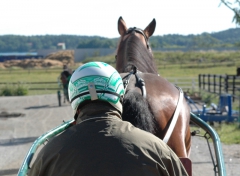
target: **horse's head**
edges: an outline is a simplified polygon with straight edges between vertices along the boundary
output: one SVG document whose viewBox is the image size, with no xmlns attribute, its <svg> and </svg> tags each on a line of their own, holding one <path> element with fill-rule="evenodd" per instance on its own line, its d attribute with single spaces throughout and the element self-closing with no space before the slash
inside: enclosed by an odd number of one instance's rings
<svg viewBox="0 0 240 176">
<path fill-rule="evenodd" d="M 71 75 L 71 73 L 69 71 L 65 70 L 60 73 L 60 78 L 63 85 L 64 85 L 68 84 L 69 78 Z"/>
<path fill-rule="evenodd" d="M 143 30 L 139 28 L 134 27 L 132 28 L 127 28 L 126 24 L 122 17 L 120 17 L 118 21 L 118 31 L 120 35 L 119 44 L 117 49 L 116 60 L 116 69 L 120 72 L 130 71 L 125 69 L 129 65 L 135 65 L 140 71 L 145 72 L 153 73 L 157 73 L 156 65 L 154 61 L 152 52 L 151 48 L 149 44 L 149 38 L 154 32 L 156 26 L 156 22 L 154 18 L 151 23 Z"/>
</svg>

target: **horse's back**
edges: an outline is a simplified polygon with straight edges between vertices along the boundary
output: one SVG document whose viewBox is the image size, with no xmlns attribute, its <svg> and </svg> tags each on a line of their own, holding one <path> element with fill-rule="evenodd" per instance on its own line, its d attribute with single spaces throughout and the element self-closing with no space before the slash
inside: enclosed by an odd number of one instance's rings
<svg viewBox="0 0 240 176">
<path fill-rule="evenodd" d="M 182 103 L 182 107 L 177 121 L 177 125 L 175 127 L 168 143 L 178 156 L 186 157 L 187 153 L 182 152 L 187 151 L 179 146 L 185 147 L 185 143 L 190 143 L 190 136 L 185 134 L 190 134 L 189 121 L 190 123 L 190 110 L 184 98 L 182 102 L 179 102 L 180 92 L 178 88 L 173 84 L 164 78 L 155 74 L 147 73 L 138 73 L 138 76 L 143 79 L 145 84 L 147 95 L 146 94 L 147 105 L 150 110 L 154 119 L 153 123 L 155 123 L 154 127 L 156 127 L 154 134 L 160 138 L 163 139 L 166 133 L 171 122 L 171 120 L 179 103 Z M 137 85 L 135 76 L 131 76 L 128 87 L 127 86 L 126 95 L 130 92 L 134 91 L 141 95 L 143 94 L 141 88 Z M 124 77 L 127 73 L 122 73 L 121 76 Z M 133 101 L 132 99 L 128 101 Z"/>
<path fill-rule="evenodd" d="M 158 97 L 162 99 L 166 99 L 166 97 L 178 97 L 179 93 L 179 91 L 174 85 L 164 78 L 156 74 L 148 73 L 140 73 L 142 72 L 138 73 L 138 76 L 144 80 L 147 92 L 148 93 L 147 98 L 153 97 Z M 128 91 L 134 89 L 138 89 L 138 91 L 140 94 L 141 90 L 137 85 L 136 87 L 136 80 L 134 76 L 132 76 L 129 81 L 130 82 L 128 87 L 127 90 Z M 120 75 L 123 77 L 127 75 L 129 73 L 121 73 Z"/>
<path fill-rule="evenodd" d="M 168 81 L 163 77 L 151 74 L 144 73 L 142 76 L 145 82 L 146 88 L 148 94 L 147 99 L 154 115 L 159 128 L 159 133 L 156 135 L 162 139 L 168 130 L 173 117 L 176 110 L 177 106 L 182 104 L 178 118 L 177 123 L 168 142 L 168 144 L 175 152 L 179 156 L 183 157 L 187 157 L 189 154 L 191 138 L 190 127 L 189 125 L 190 121 L 190 109 L 185 99 L 179 102 L 180 98 L 180 90 L 173 84 Z M 186 147 L 185 149 L 182 147 Z"/>
</svg>

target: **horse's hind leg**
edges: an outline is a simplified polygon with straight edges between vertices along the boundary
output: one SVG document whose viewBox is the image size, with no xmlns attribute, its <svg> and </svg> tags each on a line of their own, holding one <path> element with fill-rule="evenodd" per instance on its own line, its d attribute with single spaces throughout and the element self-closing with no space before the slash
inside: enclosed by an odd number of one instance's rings
<svg viewBox="0 0 240 176">
<path fill-rule="evenodd" d="M 183 128 L 179 131 L 181 131 L 181 138 L 180 136 L 181 142 L 183 144 L 181 144 L 184 148 L 184 156 L 181 157 L 188 157 L 190 156 L 191 146 L 191 139 L 190 122 L 190 110 L 188 105 L 185 100 L 183 103 L 182 111 L 179 117 L 178 121 L 179 121 L 178 125 L 179 125 Z"/>
<path fill-rule="evenodd" d="M 190 126 L 187 130 L 186 137 L 185 138 L 185 142 L 187 154 L 188 157 L 190 157 L 191 149 L 191 135 Z"/>
<path fill-rule="evenodd" d="M 177 155 L 178 157 L 182 157 L 186 158 L 189 157 L 190 153 L 191 143 L 191 136 L 189 122 L 188 117 L 190 117 L 190 112 L 188 116 L 185 115 L 185 112 L 182 112 L 177 121 L 177 123 L 173 132 L 168 142 L 168 144 Z"/>
<path fill-rule="evenodd" d="M 179 132 L 173 132 L 171 137 L 167 144 L 168 144 L 171 149 L 175 152 L 178 157 L 182 157 L 187 158 L 188 156 L 187 147 L 186 149 L 185 140 L 185 136 L 181 135 L 179 137 Z"/>
<path fill-rule="evenodd" d="M 185 129 L 185 144 L 188 158 L 190 156 L 191 148 L 191 137 L 190 122 L 191 117 L 190 116 L 190 110 L 188 104 L 187 105 L 186 101 L 184 101 L 183 108 L 184 109 L 183 114 L 183 122 L 185 126 L 184 125 Z"/>
</svg>

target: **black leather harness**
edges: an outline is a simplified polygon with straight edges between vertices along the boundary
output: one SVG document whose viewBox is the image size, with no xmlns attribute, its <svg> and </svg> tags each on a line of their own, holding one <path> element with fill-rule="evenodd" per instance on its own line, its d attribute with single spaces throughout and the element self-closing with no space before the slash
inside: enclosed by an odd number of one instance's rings
<svg viewBox="0 0 240 176">
<path fill-rule="evenodd" d="M 146 44 L 148 50 L 151 51 L 150 45 L 148 39 L 148 37 L 147 37 L 142 29 L 136 27 L 132 27 L 128 29 L 126 33 L 127 34 L 129 34 L 133 32 L 136 32 L 144 36 L 144 37 Z M 117 59 L 117 55 L 115 55 L 115 59 Z"/>
<path fill-rule="evenodd" d="M 147 95 L 146 90 L 145 84 L 144 80 L 140 77 L 138 73 L 142 73 L 134 66 L 132 66 L 132 71 L 128 72 L 130 73 L 128 74 L 122 78 L 125 91 L 125 93 L 128 86 L 130 79 L 132 75 L 135 75 L 136 79 L 136 82 L 137 84 L 140 88 L 142 92 L 142 95 L 145 99 Z"/>
<path fill-rule="evenodd" d="M 149 48 L 149 43 L 148 38 L 145 34 L 143 30 L 139 28 L 133 27 L 134 28 L 130 28 L 127 30 L 127 34 L 129 34 L 133 32 L 134 31 L 138 33 L 139 33 L 144 36 L 147 47 L 148 50 Z"/>
</svg>

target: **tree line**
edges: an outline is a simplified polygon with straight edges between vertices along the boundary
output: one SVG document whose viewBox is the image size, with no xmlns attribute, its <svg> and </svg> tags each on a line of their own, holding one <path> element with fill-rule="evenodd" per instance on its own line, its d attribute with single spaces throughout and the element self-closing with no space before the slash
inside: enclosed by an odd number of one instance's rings
<svg viewBox="0 0 240 176">
<path fill-rule="evenodd" d="M 116 48 L 118 43 L 118 38 L 106 38 L 98 36 L 90 36 L 68 35 L 38 35 L 34 36 L 12 35 L 0 35 L 0 52 L 34 52 L 41 49 L 58 49 L 58 43 L 65 43 L 66 49 L 92 48 Z M 204 33 L 197 35 L 186 35 L 172 34 L 160 36 L 152 36 L 150 39 L 151 48 L 155 49 L 172 49 L 190 48 L 194 49 L 201 48 L 229 48 L 240 47 L 240 28 L 235 28 L 213 33 Z"/>
</svg>

